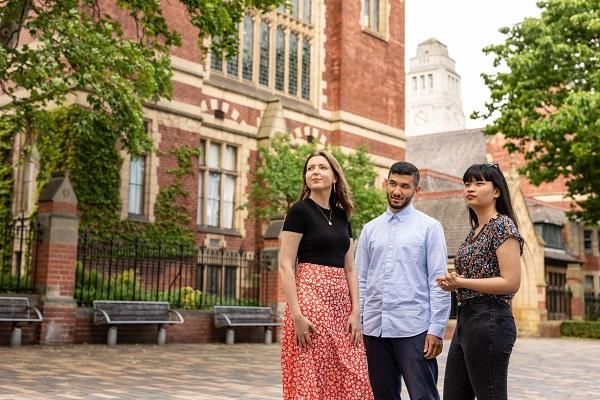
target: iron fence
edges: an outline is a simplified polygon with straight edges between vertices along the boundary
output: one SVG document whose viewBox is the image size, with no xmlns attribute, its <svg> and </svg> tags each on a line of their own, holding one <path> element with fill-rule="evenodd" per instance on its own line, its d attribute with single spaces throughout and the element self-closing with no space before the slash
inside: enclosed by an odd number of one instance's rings
<svg viewBox="0 0 600 400">
<path fill-rule="evenodd" d="M 584 294 L 585 308 L 585 319 L 592 321 L 600 321 L 600 295 L 595 297 L 594 293 L 587 292 Z"/>
<path fill-rule="evenodd" d="M 558 286 L 548 285 L 546 288 L 546 303 L 548 315 L 548 320 L 565 320 L 571 318 L 571 301 L 572 293 L 566 286 Z"/>
<path fill-rule="evenodd" d="M 223 248 L 214 249 L 204 247 L 192 248 L 137 241 L 128 241 L 120 239 L 102 240 L 93 239 L 84 234 L 79 239 L 75 297 L 80 306 L 90 306 L 94 300 L 144 300 L 169 301 L 174 308 L 206 308 L 215 305 L 264 305 L 268 282 L 267 268 L 261 268 L 260 253 L 242 250 L 234 251 Z"/>
<path fill-rule="evenodd" d="M 32 219 L 21 216 L 20 217 L 8 219 L 0 222 L 0 292 L 15 293 L 26 293 L 35 291 L 35 283 L 39 243 L 41 239 L 41 227 Z"/>
</svg>

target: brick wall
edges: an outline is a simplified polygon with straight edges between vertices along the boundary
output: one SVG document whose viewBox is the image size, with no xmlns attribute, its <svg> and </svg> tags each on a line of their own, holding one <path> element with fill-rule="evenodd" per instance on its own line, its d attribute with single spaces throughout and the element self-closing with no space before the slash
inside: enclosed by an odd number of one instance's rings
<svg viewBox="0 0 600 400">
<path fill-rule="evenodd" d="M 200 139 L 199 134 L 185 130 L 163 125 L 159 125 L 159 130 L 161 138 L 160 144 L 158 149 L 161 155 L 159 167 L 157 173 L 157 180 L 159 188 L 165 187 L 173 183 L 174 179 L 173 174 L 169 174 L 168 171 L 178 166 L 177 161 L 174 155 L 169 152 L 176 147 L 187 146 L 191 148 L 199 148 L 200 144 Z M 187 199 L 179 201 L 189 211 L 190 221 L 190 226 L 195 230 L 195 226 L 196 217 L 195 213 L 198 196 L 197 186 L 198 178 L 198 159 L 192 159 L 192 173 L 183 177 L 183 189 L 188 195 Z"/>
<path fill-rule="evenodd" d="M 405 148 L 398 147 L 379 141 L 339 130 L 335 130 L 327 134 L 330 143 L 337 146 L 342 146 L 357 149 L 362 146 L 366 147 L 369 153 L 375 155 L 385 157 L 394 160 L 405 160 Z"/>
<path fill-rule="evenodd" d="M 173 29 L 181 33 L 182 45 L 173 49 L 172 53 L 177 56 L 188 60 L 197 61 L 201 60 L 202 53 L 198 46 L 198 30 L 189 23 L 189 15 L 187 14 L 184 6 L 176 2 L 163 2 L 163 14 L 170 29 Z M 128 37 L 135 37 L 136 28 L 135 21 L 128 16 L 127 12 L 122 10 L 116 6 L 115 2 L 111 0 L 103 0 L 101 3 L 102 12 L 114 17 L 122 22 L 123 30 Z"/>
<path fill-rule="evenodd" d="M 22 344 L 27 345 L 38 344 L 40 335 L 41 324 L 37 323 L 33 324 L 19 324 L 19 326 L 22 330 Z M 0 346 L 6 346 L 10 345 L 10 341 L 12 325 L 11 323 L 4 322 L 0 324 Z"/>
<path fill-rule="evenodd" d="M 364 31 L 361 25 L 361 1 L 334 0 L 326 2 L 326 18 L 325 69 L 322 79 L 328 83 L 324 93 L 327 97 L 326 109 L 333 111 L 341 110 L 372 119 L 396 128 L 404 128 L 404 3 L 394 1 L 390 1 L 389 34 L 387 38 L 377 36 Z"/>
<path fill-rule="evenodd" d="M 167 326 L 167 343 L 190 343 L 225 342 L 225 329 L 215 329 L 213 322 L 213 311 L 193 310 L 178 310 L 186 322 L 182 324 Z M 93 310 L 89 308 L 78 308 L 75 335 L 75 343 L 80 344 L 84 343 L 93 344 L 105 344 L 108 327 L 104 325 L 93 325 Z M 118 326 L 118 336 L 117 343 L 132 343 L 155 344 L 157 340 L 158 325 L 134 325 L 130 326 L 124 325 Z M 249 327 L 251 328 L 236 328 L 236 342 L 262 342 L 264 338 L 264 328 Z M 23 330 L 23 339 L 25 344 L 25 330 Z"/>
</svg>

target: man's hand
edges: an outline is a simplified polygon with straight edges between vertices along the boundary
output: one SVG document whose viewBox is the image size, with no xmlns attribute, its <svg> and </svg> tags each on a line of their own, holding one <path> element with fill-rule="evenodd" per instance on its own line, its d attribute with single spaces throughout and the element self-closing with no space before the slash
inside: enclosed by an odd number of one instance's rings
<svg viewBox="0 0 600 400">
<path fill-rule="evenodd" d="M 442 351 L 443 345 L 443 340 L 438 337 L 433 335 L 427 334 L 425 339 L 424 354 L 425 359 L 433 359 L 437 357 Z"/>
</svg>

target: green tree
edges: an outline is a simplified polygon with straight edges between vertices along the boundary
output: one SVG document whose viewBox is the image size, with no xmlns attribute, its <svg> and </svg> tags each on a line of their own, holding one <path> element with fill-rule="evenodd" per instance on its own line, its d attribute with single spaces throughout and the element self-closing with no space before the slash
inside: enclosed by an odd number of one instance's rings
<svg viewBox="0 0 600 400">
<path fill-rule="evenodd" d="M 591 224 L 597 224 L 600 219 L 600 121 L 600 2 L 596 0 L 546 0 L 537 3 L 542 11 L 540 18 L 528 18 L 513 27 L 499 30 L 506 36 L 503 43 L 486 47 L 483 52 L 494 57 L 495 74 L 481 74 L 491 93 L 491 98 L 486 104 L 486 112 L 474 113 L 474 117 L 497 118 L 484 131 L 489 134 L 503 133 L 509 140 L 508 151 L 523 153 L 527 164 L 521 170 L 534 184 L 552 181 L 561 176 L 567 180 L 568 195 L 576 199 L 581 208 L 573 212 L 570 216 Z"/>
<path fill-rule="evenodd" d="M 279 135 L 273 139 L 269 147 L 259 146 L 259 164 L 256 170 L 250 196 L 251 202 L 256 215 L 260 218 L 266 219 L 283 216 L 294 202 L 298 201 L 303 182 L 302 172 L 307 156 L 317 148 L 315 144 L 310 143 L 302 144 L 291 144 L 288 135 Z M 364 148 L 360 148 L 357 152 L 350 154 L 343 153 L 339 148 L 329 149 L 341 165 L 351 190 L 355 206 L 355 211 L 352 217 L 352 223 L 354 234 L 358 234 L 364 224 L 379 215 L 385 208 L 386 201 L 383 191 L 374 188 L 376 173 L 373 164 Z"/>
<path fill-rule="evenodd" d="M 163 2 L 156 0 L 42 0 L 5 0 L 0 2 L 0 96 L 7 96 L 12 100 L 0 108 L 0 134 L 4 143 L 12 143 L 15 134 L 25 134 L 25 150 L 38 139 L 35 134 L 52 128 L 52 118 L 44 117 L 50 108 L 72 103 L 68 96 L 76 96 L 76 102 L 85 106 L 79 112 L 84 121 L 102 121 L 109 129 L 94 130 L 95 123 L 81 124 L 77 128 L 83 136 L 117 135 L 119 144 L 133 154 L 140 154 L 151 150 L 151 141 L 144 127 L 143 112 L 144 104 L 170 98 L 172 93 L 170 51 L 181 44 L 181 33 L 176 31 L 164 16 L 164 7 L 183 7 L 192 26 L 198 28 L 198 42 L 201 47 L 206 39 L 214 38 L 208 50 L 218 53 L 234 53 L 237 48 L 238 25 L 248 7 L 265 11 L 282 4 L 285 0 L 182 0 L 171 2 Z M 4 193 L 3 184 L 0 184 L 0 194 Z M 13 160 L 2 160 L 12 164 Z"/>
<path fill-rule="evenodd" d="M 332 153 L 339 161 L 347 179 L 352 192 L 353 199 L 355 204 L 355 209 L 352 219 L 353 229 L 355 239 L 366 223 L 378 216 L 385 210 L 387 203 L 384 191 L 375 187 L 375 183 L 376 173 L 373 162 L 369 159 L 368 154 L 365 148 L 361 147 L 357 152 L 349 154 L 344 154 L 338 149 L 333 149 Z"/>
</svg>

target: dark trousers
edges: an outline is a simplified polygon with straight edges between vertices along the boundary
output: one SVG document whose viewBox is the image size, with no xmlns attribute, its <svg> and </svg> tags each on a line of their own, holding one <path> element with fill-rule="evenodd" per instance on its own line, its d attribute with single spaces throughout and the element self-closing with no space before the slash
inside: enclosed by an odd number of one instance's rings
<svg viewBox="0 0 600 400">
<path fill-rule="evenodd" d="M 507 376 L 509 360 L 516 337 L 516 329 L 510 305 L 499 300 L 485 296 L 480 298 L 470 299 L 458 307 L 458 320 L 448 355 L 445 373 L 443 396 L 444 400 L 471 400 L 476 396 L 478 400 L 502 400 L 507 399 Z"/>
<path fill-rule="evenodd" d="M 438 367 L 436 359 L 428 360 L 424 358 L 424 348 L 426 332 L 413 337 L 403 338 L 383 338 L 364 335 L 367 355 L 369 377 L 375 400 L 400 400 L 401 384 L 401 378 L 404 379 L 411 400 L 439 400 L 439 394 L 437 389 Z"/>
</svg>

